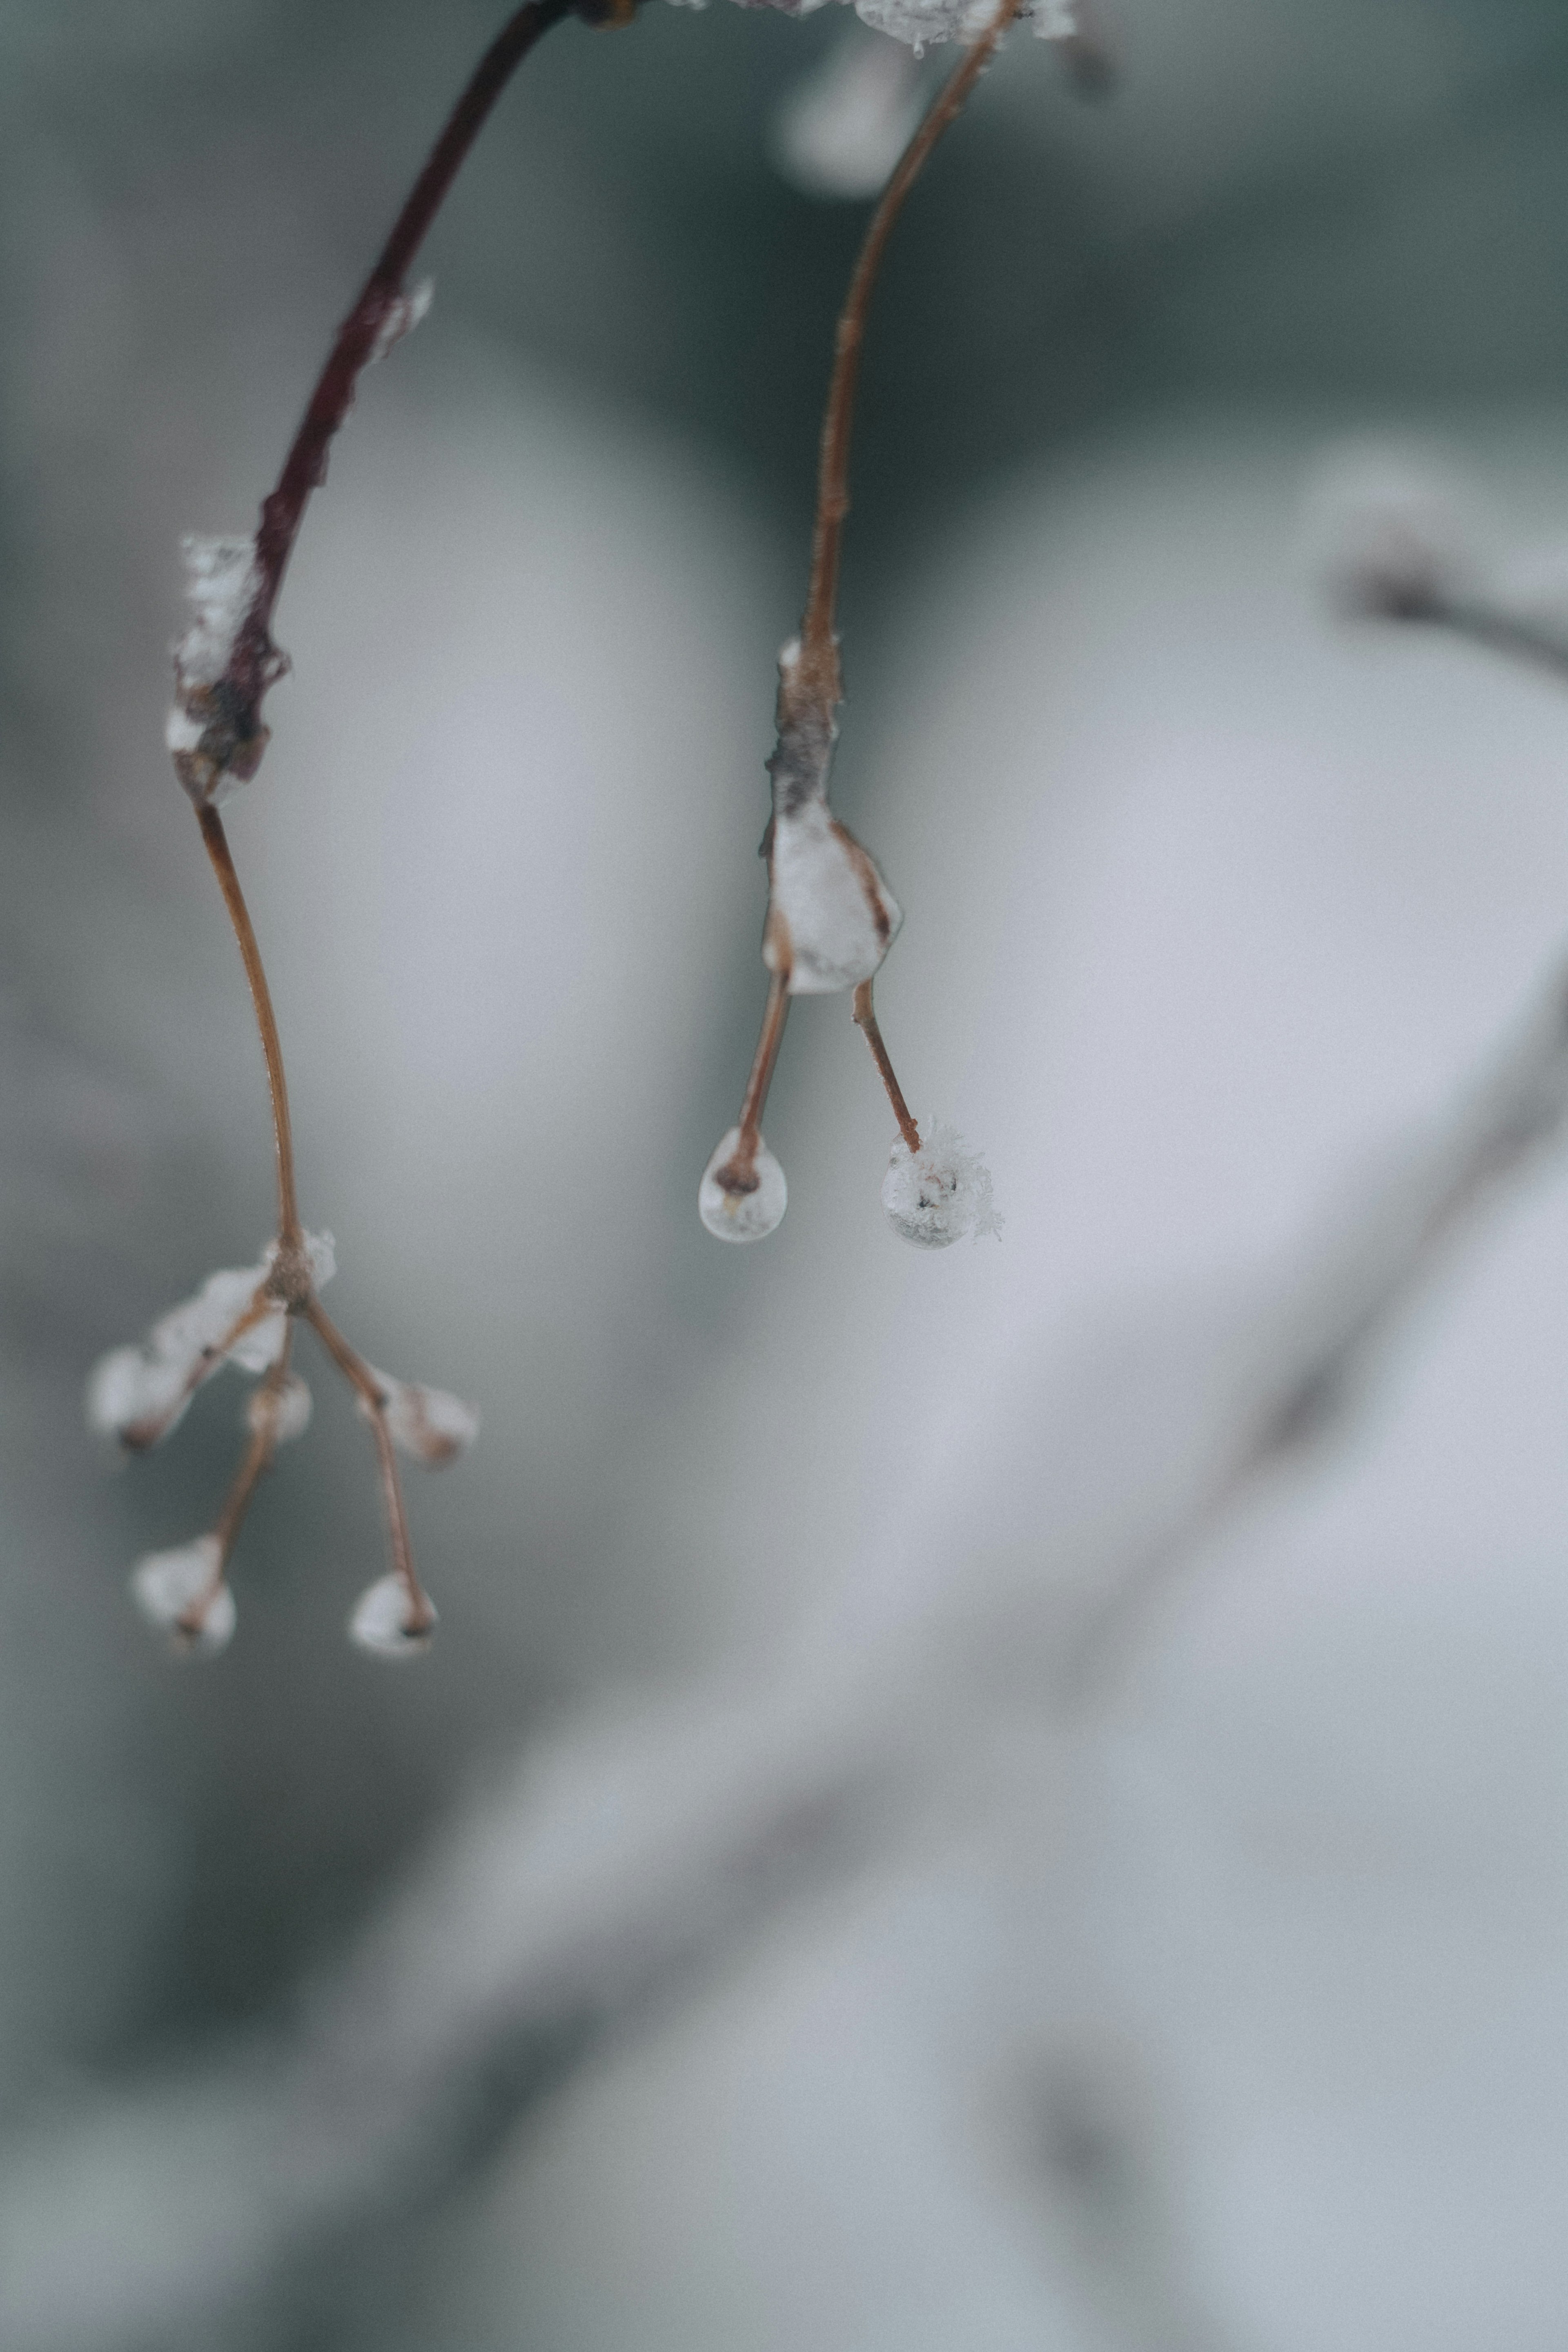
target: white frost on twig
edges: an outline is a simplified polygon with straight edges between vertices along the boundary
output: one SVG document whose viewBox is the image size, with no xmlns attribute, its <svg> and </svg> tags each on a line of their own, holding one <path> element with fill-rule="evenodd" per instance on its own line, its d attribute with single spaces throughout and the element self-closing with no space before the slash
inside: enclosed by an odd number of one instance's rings
<svg viewBox="0 0 1568 2352">
<path fill-rule="evenodd" d="M 186 535 L 180 541 L 185 571 L 185 593 L 195 616 L 174 649 L 176 674 L 183 694 L 196 687 L 213 687 L 223 677 L 232 657 L 239 632 L 259 583 L 253 537 Z M 184 713 L 171 713 L 171 728 Z"/>
<path fill-rule="evenodd" d="M 391 298 L 384 313 L 365 362 L 367 367 L 380 361 L 395 345 L 416 328 L 428 312 L 434 296 L 434 281 L 427 277 L 407 291 Z"/>
<path fill-rule="evenodd" d="M 770 917 L 784 926 L 790 994 L 837 992 L 852 989 L 877 972 L 901 925 L 903 916 L 870 856 L 833 815 L 824 794 L 775 815 L 770 854 Z"/>
<path fill-rule="evenodd" d="M 985 32 L 996 15 L 995 0 L 852 0 L 857 13 L 867 25 L 910 46 L 918 58 L 928 45 L 939 45 L 953 38 L 971 43 Z M 1022 0 L 1016 21 L 1031 22 L 1040 38 L 1070 40 L 1079 29 L 1072 0 Z M 772 6 L 794 17 L 814 13 L 826 0 L 738 0 L 745 7 Z M 674 5 L 703 6 L 707 0 L 674 0 Z"/>
<path fill-rule="evenodd" d="M 256 1266 L 218 1270 L 207 1277 L 198 1293 L 162 1316 L 141 1344 L 118 1348 L 99 1360 L 89 1378 L 86 1395 L 86 1420 L 95 1432 L 139 1451 L 162 1440 L 178 1424 L 196 1390 L 226 1362 L 253 1374 L 266 1373 L 278 1360 L 286 1335 L 287 1306 L 266 1290 L 278 1256 L 274 1242 Z M 336 1261 L 331 1234 L 304 1236 L 312 1284 L 319 1290 L 333 1275 Z"/>
</svg>

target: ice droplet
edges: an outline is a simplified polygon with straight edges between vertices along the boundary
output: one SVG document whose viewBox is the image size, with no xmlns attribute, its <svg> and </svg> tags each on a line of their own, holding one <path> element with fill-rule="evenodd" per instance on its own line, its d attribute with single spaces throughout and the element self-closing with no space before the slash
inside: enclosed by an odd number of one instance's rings
<svg viewBox="0 0 1568 2352">
<path fill-rule="evenodd" d="M 729 1243 L 746 1243 L 763 1238 L 778 1227 L 787 1206 L 787 1184 L 782 1166 L 759 1137 L 750 1165 L 731 1168 L 742 1138 L 738 1125 L 727 1131 L 705 1169 L 700 1188 L 699 1209 L 703 1224 L 711 1234 Z"/>
<path fill-rule="evenodd" d="M 894 1143 L 881 1190 L 882 1206 L 889 1223 L 899 1236 L 917 1246 L 934 1249 L 947 1246 L 967 1234 L 999 1234 L 1000 1221 L 993 1207 L 991 1177 L 979 1154 L 966 1150 L 955 1127 L 942 1125 L 931 1128 L 918 1155 L 900 1139 Z"/>
<path fill-rule="evenodd" d="M 431 1625 L 411 1632 L 408 1627 L 409 1601 L 406 1587 L 395 1573 L 389 1573 L 367 1588 L 359 1597 L 348 1623 L 349 1637 L 358 1645 L 379 1657 L 400 1662 L 423 1655 L 430 1647 Z"/>
<path fill-rule="evenodd" d="M 235 1598 L 226 1581 L 212 1587 L 220 1559 L 217 1538 L 209 1534 L 183 1548 L 145 1556 L 137 1562 L 130 1580 L 135 1603 L 149 1622 L 172 1636 L 175 1648 L 184 1654 L 213 1655 L 226 1646 L 234 1633 L 237 1620 Z M 211 1595 L 196 1627 L 180 1622 L 209 1591 Z"/>
</svg>

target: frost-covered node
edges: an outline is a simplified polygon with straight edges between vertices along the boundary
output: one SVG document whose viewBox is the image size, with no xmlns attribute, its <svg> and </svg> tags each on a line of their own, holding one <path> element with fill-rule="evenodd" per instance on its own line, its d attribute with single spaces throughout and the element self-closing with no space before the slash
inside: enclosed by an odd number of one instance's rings
<svg viewBox="0 0 1568 2352">
<path fill-rule="evenodd" d="M 995 0 L 852 0 L 857 13 L 866 24 L 911 46 L 919 55 L 925 47 L 956 38 L 971 42 L 984 33 L 996 14 Z M 1078 29 L 1071 0 L 1022 0 L 1017 18 L 1029 21 L 1038 37 L 1048 39 L 1069 39 Z M 772 5 L 791 16 L 812 14 L 824 0 L 739 0 L 742 6 Z M 707 0 L 674 0 L 677 5 L 703 6 Z"/>
<path fill-rule="evenodd" d="M 1000 1220 L 993 1207 L 992 1179 L 979 1154 L 967 1150 L 955 1127 L 937 1124 L 929 1129 L 918 1153 L 900 1139 L 894 1143 L 881 1190 L 882 1205 L 891 1226 L 903 1239 L 923 1248 L 942 1248 L 967 1235 L 999 1234 Z"/>
<path fill-rule="evenodd" d="M 411 1623 L 409 1593 L 398 1575 L 389 1573 L 366 1589 L 361 1595 L 349 1620 L 348 1630 L 354 1643 L 379 1657 L 394 1661 L 409 1660 L 421 1655 L 428 1649 L 436 1614 L 426 1602 L 427 1618 L 423 1624 Z"/>
<path fill-rule="evenodd" d="M 261 578 L 252 537 L 189 535 L 182 541 L 188 598 L 195 617 L 174 649 L 175 700 L 166 721 L 165 740 L 180 781 L 198 808 L 221 802 L 237 785 L 255 776 L 270 735 L 252 705 L 244 705 L 228 684 L 240 634 L 261 592 Z M 287 667 L 285 657 L 270 647 L 258 667 L 258 684 L 263 692 Z"/>
<path fill-rule="evenodd" d="M 754 1242 L 772 1233 L 783 1219 L 787 1204 L 787 1185 L 783 1167 L 758 1135 L 753 1153 L 740 1160 L 741 1130 L 738 1125 L 727 1131 L 705 1169 L 700 1187 L 699 1208 L 703 1225 L 717 1238 L 734 1243 Z"/>
<path fill-rule="evenodd" d="M 142 1345 L 119 1348 L 101 1358 L 89 1378 L 86 1413 L 90 1428 L 134 1451 L 146 1450 L 177 1426 L 197 1389 L 227 1363 L 257 1375 L 275 1366 L 283 1348 L 288 1318 L 287 1304 L 268 1290 L 278 1265 L 278 1244 L 272 1243 L 258 1265 L 245 1269 L 222 1269 L 208 1276 L 199 1292 L 159 1318 Z M 305 1235 L 305 1252 L 311 1285 L 319 1291 L 335 1272 L 334 1245 L 331 1234 Z"/>
<path fill-rule="evenodd" d="M 181 1654 L 214 1655 L 229 1643 L 236 1626 L 237 1610 L 228 1583 L 216 1580 L 222 1562 L 217 1537 L 206 1534 L 186 1546 L 142 1557 L 132 1573 L 131 1587 L 136 1604 L 149 1622 L 169 1634 Z"/>
</svg>

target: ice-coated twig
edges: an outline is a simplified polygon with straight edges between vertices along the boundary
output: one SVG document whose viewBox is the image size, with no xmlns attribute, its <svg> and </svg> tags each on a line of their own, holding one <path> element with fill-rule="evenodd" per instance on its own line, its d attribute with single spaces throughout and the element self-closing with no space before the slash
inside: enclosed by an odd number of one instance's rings
<svg viewBox="0 0 1568 2352">
<path fill-rule="evenodd" d="M 268 737 L 260 714 L 266 693 L 288 667 L 270 634 L 275 605 L 310 495 L 325 481 L 331 445 L 351 412 L 360 375 L 421 318 L 429 301 L 429 285 L 408 289 L 407 274 L 468 154 L 515 70 L 543 34 L 574 12 L 594 24 L 629 22 L 637 0 L 524 0 L 488 47 L 451 112 L 352 308 L 339 328 L 273 488 L 263 502 L 255 541 L 193 541 L 193 588 L 198 605 L 197 626 L 184 642 L 177 668 L 179 701 L 170 730 L 178 773 L 199 808 L 256 773 Z"/>
<path fill-rule="evenodd" d="M 902 914 L 870 855 L 832 812 L 827 790 L 843 688 L 836 619 L 843 524 L 849 509 L 848 467 L 860 351 L 872 292 L 891 231 L 915 181 L 943 132 L 956 121 L 1021 3 L 1004 0 L 989 11 L 942 2 L 945 29 L 924 37 L 970 37 L 972 45 L 931 103 L 891 173 L 868 226 L 838 320 L 820 442 L 817 493 L 808 585 L 800 634 L 781 650 L 776 708 L 777 741 L 767 763 L 772 781 L 772 813 L 763 844 L 769 882 L 762 957 L 771 981 L 763 1030 L 733 1150 L 728 1135 L 710 1160 L 700 1186 L 699 1211 L 709 1230 L 729 1239 L 760 1239 L 784 1214 L 781 1170 L 777 1215 L 769 1223 L 754 1216 L 754 1149 L 789 996 L 858 990 L 874 977 L 900 929 Z M 902 1101 L 873 1020 L 868 1033 L 886 1085 Z"/>
<path fill-rule="evenodd" d="M 427 2215 L 596 2050 L 697 1990 L 794 1903 L 839 1873 L 889 1859 L 935 1802 L 972 1779 L 997 1711 L 1023 1700 L 1050 1717 L 1091 1708 L 1129 1638 L 1244 1496 L 1282 1465 L 1304 1465 L 1345 1427 L 1410 1299 L 1568 1121 L 1568 962 L 1520 1030 L 1457 1101 L 1276 1279 L 1261 1281 L 1216 1344 L 1206 1312 L 1176 1336 L 1161 1394 L 1108 1409 L 1104 1384 L 1069 1364 L 1025 1438 L 1053 1461 L 1089 1465 L 1088 1494 L 1061 1492 L 1033 1529 L 1026 1586 L 1012 1563 L 986 1566 L 943 1528 L 913 1620 L 847 1637 L 837 1621 L 758 1689 L 723 1674 L 638 1717 L 597 1715 L 524 1764 L 515 1788 L 477 1808 L 438 1845 L 311 2008 L 296 2039 L 110 2100 L 97 2116 L 0 2149 L 0 2339 L 13 2352 L 118 2352 L 210 2340 L 224 2314 L 244 2311 L 253 2344 L 289 2346 L 306 2301 Z M 133 2149 L 147 2213 L 139 2231 L 105 2230 L 90 2200 L 58 2193 L 58 2181 L 101 2179 L 115 2200 L 125 2194 L 121 2149 Z"/>
</svg>

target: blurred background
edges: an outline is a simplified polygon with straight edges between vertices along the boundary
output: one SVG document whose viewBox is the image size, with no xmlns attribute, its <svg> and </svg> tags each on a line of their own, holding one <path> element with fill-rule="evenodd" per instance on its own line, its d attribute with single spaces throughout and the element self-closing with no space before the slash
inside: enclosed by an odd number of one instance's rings
<svg viewBox="0 0 1568 2352">
<path fill-rule="evenodd" d="M 913 196 L 874 303 L 843 592 L 838 807 L 873 849 L 907 911 L 879 988 L 885 1031 L 915 1110 L 956 1120 L 991 1165 L 1002 1241 L 918 1257 L 888 1232 L 877 1202 L 891 1138 L 847 1003 L 796 1007 L 767 1122 L 792 1188 L 779 1234 L 726 1251 L 695 1214 L 697 1180 L 735 1112 L 763 999 L 760 867 L 775 656 L 804 593 L 816 429 L 833 320 L 867 210 L 825 192 L 800 125 L 880 39 L 837 9 L 647 8 L 629 32 L 552 35 L 507 96 L 426 248 L 435 305 L 363 384 L 276 621 L 292 674 L 256 785 L 228 813 L 289 1057 L 306 1220 L 336 1236 L 332 1315 L 374 1361 L 470 1397 L 485 1417 L 471 1457 L 437 1480 L 410 1474 L 416 1539 L 443 1627 L 416 1673 L 393 1675 L 342 1633 L 354 1594 L 381 1571 L 374 1461 L 351 1407 L 301 1346 L 316 1419 L 267 1484 L 240 1542 L 234 1648 L 178 1668 L 135 1622 L 124 1578 L 208 1523 L 231 1473 L 243 1391 L 231 1374 L 162 1453 L 116 1470 L 81 1422 L 93 1359 L 210 1270 L 254 1261 L 272 1215 L 260 1062 L 237 958 L 163 735 L 183 531 L 249 528 L 335 322 L 502 10 L 451 0 L 11 0 L 0 12 L 0 2168 L 77 2233 L 54 2270 L 16 2225 L 7 2340 L 30 2352 L 186 2342 L 175 2315 L 84 2311 L 82 2281 L 135 2232 L 193 2235 L 131 2135 L 90 2168 L 70 2149 L 127 2087 L 182 2084 L 287 2042 L 316 1986 L 520 1756 L 583 1707 L 662 1704 L 776 1662 L 833 1623 L 892 1623 L 936 1588 L 1071 1577 L 1074 1516 L 1132 1507 L 1177 1447 L 1220 1310 L 1290 1265 L 1391 1144 L 1441 1111 L 1533 992 L 1568 932 L 1568 695 L 1468 648 L 1334 619 L 1313 572 L 1310 514 L 1323 469 L 1370 449 L 1450 483 L 1489 547 L 1526 551 L 1568 605 L 1568 23 L 1554 0 L 1103 0 L 1115 94 L 1087 102 L 1048 45 L 1017 35 Z M 396 2265 L 353 2263 L 280 2319 L 232 2294 L 189 2340 L 384 2352 L 1546 2352 L 1568 2326 L 1568 1171 L 1552 1160 L 1468 1238 L 1403 1334 L 1349 1440 L 1275 1482 L 1161 1596 L 1068 1760 L 1021 1664 L 1014 1738 L 933 1832 L 792 1911 L 499 2137 L 492 2160 L 405 2231 Z M 874 128 L 947 63 L 900 67 Z"/>
</svg>

